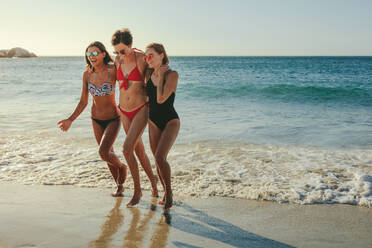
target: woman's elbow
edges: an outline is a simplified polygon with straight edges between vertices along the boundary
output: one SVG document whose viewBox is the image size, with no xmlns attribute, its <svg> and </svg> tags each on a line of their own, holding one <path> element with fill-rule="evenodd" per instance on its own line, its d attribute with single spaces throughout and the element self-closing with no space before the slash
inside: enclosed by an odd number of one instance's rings
<svg viewBox="0 0 372 248">
<path fill-rule="evenodd" d="M 79 104 L 82 108 L 84 108 L 88 105 L 88 101 L 84 100 L 81 100 Z"/>
</svg>

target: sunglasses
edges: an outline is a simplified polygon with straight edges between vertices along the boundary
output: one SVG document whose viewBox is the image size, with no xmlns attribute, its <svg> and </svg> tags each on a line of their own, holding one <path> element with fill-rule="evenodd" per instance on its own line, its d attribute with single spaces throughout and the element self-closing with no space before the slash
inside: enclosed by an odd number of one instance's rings
<svg viewBox="0 0 372 248">
<path fill-rule="evenodd" d="M 118 52 L 116 51 L 112 52 L 116 55 L 118 55 L 120 53 L 122 55 L 126 54 L 125 53 L 125 50 L 123 50 L 125 49 L 121 50 Z"/>
<path fill-rule="evenodd" d="M 92 56 L 91 55 L 95 57 L 96 56 L 100 53 L 96 51 L 92 51 L 94 52 L 87 52 L 86 55 L 88 57 Z"/>
<path fill-rule="evenodd" d="M 149 61 L 153 59 L 153 55 L 151 54 L 150 54 L 146 56 L 145 55 L 144 60 L 148 62 Z"/>
</svg>

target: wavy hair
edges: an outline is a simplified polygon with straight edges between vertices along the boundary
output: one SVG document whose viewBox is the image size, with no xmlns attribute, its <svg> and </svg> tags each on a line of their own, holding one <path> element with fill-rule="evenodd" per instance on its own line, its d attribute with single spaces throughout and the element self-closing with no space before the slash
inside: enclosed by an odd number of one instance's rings
<svg viewBox="0 0 372 248">
<path fill-rule="evenodd" d="M 88 46 L 85 51 L 85 55 L 86 67 L 93 71 L 94 73 L 95 69 L 91 64 L 86 54 L 89 48 L 92 47 L 97 47 L 102 53 L 105 52 L 106 54 L 103 60 L 103 63 L 106 65 L 110 63 L 108 62 L 113 62 L 112 58 L 111 57 L 107 51 L 105 47 L 101 42 L 97 41 L 95 41 L 88 45 Z"/>
<path fill-rule="evenodd" d="M 157 43 L 153 42 L 155 43 L 151 43 L 145 47 L 147 48 L 145 49 L 151 49 L 151 48 L 155 50 L 158 54 L 163 54 L 164 56 L 162 60 L 162 65 L 167 65 L 169 64 L 169 60 L 167 54 L 163 45 L 159 43 Z M 149 78 L 149 77 L 152 73 L 154 70 L 153 68 L 149 68 L 149 66 L 146 70 L 145 74 L 145 78 Z M 170 71 L 169 69 L 164 75 L 164 82 L 166 78 Z"/>
<path fill-rule="evenodd" d="M 149 43 L 151 44 L 147 45 L 146 49 L 151 49 L 151 48 L 155 50 L 158 54 L 164 54 L 163 60 L 162 61 L 162 65 L 167 65 L 169 64 L 169 60 L 167 54 L 163 45 L 159 43 Z"/>
<path fill-rule="evenodd" d="M 111 44 L 114 46 L 120 43 L 122 43 L 128 46 L 130 46 L 131 45 L 133 41 L 133 37 L 129 29 L 125 28 L 124 29 L 118 30 L 114 33 L 112 37 Z"/>
</svg>

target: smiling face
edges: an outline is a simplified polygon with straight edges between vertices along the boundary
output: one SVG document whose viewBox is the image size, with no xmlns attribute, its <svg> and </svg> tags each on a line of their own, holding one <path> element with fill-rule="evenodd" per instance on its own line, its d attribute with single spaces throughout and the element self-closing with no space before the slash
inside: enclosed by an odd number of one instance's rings
<svg viewBox="0 0 372 248">
<path fill-rule="evenodd" d="M 164 59 L 164 54 L 162 53 L 160 54 L 155 51 L 156 50 L 152 48 L 148 48 L 145 53 L 146 55 L 145 59 L 148 64 L 150 68 L 158 68 L 162 65 L 163 57 Z"/>
<path fill-rule="evenodd" d="M 114 48 L 115 52 L 113 52 L 121 58 L 123 57 L 131 52 L 131 45 L 128 45 L 130 46 L 123 44 L 125 43 L 119 43 L 116 45 L 114 45 Z"/>
<path fill-rule="evenodd" d="M 95 67 L 101 65 L 106 54 L 105 52 L 101 52 L 99 48 L 94 46 L 90 47 L 89 47 L 86 54 L 87 57 L 92 66 Z"/>
</svg>

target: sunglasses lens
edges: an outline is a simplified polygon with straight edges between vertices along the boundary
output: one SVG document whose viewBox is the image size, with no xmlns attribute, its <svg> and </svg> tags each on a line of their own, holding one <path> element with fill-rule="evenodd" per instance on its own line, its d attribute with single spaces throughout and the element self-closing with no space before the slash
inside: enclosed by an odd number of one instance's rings
<svg viewBox="0 0 372 248">
<path fill-rule="evenodd" d="M 91 55 L 91 52 L 87 52 L 86 55 L 88 57 L 92 56 Z"/>
<path fill-rule="evenodd" d="M 93 56 L 97 56 L 98 54 L 98 52 L 97 51 L 93 51 L 92 55 L 93 53 Z"/>
</svg>

